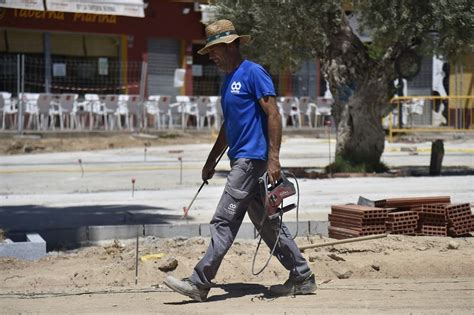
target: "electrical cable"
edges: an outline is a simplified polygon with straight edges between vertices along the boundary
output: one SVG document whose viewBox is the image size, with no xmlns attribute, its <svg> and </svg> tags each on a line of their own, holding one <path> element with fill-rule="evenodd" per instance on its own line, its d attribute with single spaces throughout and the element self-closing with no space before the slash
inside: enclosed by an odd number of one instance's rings
<svg viewBox="0 0 474 315">
<path fill-rule="evenodd" d="M 283 213 L 281 210 L 280 212 L 277 218 L 279 220 L 279 224 L 278 233 L 275 242 L 265 263 L 259 271 L 255 272 L 255 263 L 258 252 L 261 244 L 262 238 L 261 232 L 264 224 L 268 221 L 268 216 L 264 212 L 262 220 L 260 224 L 260 229 L 258 230 L 258 234 L 260 237 L 253 257 L 252 264 L 252 273 L 254 276 L 258 275 L 265 270 L 269 263 L 273 255 L 280 240 L 281 235 L 282 231 L 283 219 Z M 295 235 L 290 239 L 294 240 L 298 234 L 299 218 L 299 185 L 296 176 L 292 173 L 288 172 L 284 172 L 285 176 L 293 178 L 295 180 L 296 184 L 297 199 L 296 204 L 296 230 Z M 265 183 L 265 189 L 263 197 L 264 210 L 265 212 L 268 204 L 267 195 L 267 185 L 265 179 L 261 180 Z M 283 208 L 283 201 L 282 199 L 281 208 Z M 266 173 L 262 176 L 265 178 Z"/>
</svg>

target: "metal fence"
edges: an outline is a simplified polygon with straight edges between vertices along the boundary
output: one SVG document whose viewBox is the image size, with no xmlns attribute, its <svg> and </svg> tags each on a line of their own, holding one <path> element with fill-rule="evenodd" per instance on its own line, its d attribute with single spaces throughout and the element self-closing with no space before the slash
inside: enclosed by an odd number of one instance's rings
<svg viewBox="0 0 474 315">
<path fill-rule="evenodd" d="M 123 62 L 109 58 L 63 57 L 52 57 L 50 61 L 46 60 L 42 55 L 24 55 L 2 54 L 0 58 L 0 91 L 7 91 L 16 96 L 23 92 L 44 93 L 79 93 L 120 94 L 135 93 L 139 90 L 142 66 L 142 62 Z"/>
<path fill-rule="evenodd" d="M 474 132 L 474 96 L 410 96 L 408 97 L 395 97 L 390 101 L 393 106 L 393 110 L 383 121 L 384 126 L 388 129 L 390 142 L 393 138 L 393 134 L 397 133 L 430 132 Z"/>
</svg>

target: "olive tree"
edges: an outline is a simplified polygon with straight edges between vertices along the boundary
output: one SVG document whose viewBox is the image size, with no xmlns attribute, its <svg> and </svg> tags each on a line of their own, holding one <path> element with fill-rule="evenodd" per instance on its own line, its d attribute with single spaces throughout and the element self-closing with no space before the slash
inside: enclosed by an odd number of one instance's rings
<svg viewBox="0 0 474 315">
<path fill-rule="evenodd" d="M 416 56 L 435 53 L 451 60 L 467 52 L 473 52 L 473 8 L 469 0 L 437 0 L 425 1 L 403 0 L 386 1 L 382 0 L 364 0 L 347 2 L 332 0 L 276 0 L 272 1 L 230 0 L 214 0 L 216 18 L 226 18 L 232 20 L 239 32 L 252 35 L 252 43 L 244 48 L 245 55 L 277 71 L 285 69 L 296 70 L 302 61 L 317 57 L 335 100 L 332 112 L 336 122 L 338 135 L 335 156 L 354 165 L 361 165 L 368 171 L 377 169 L 384 149 L 385 132 L 382 127 L 382 119 L 390 110 L 389 101 L 395 92 L 393 81 L 401 74 L 410 73 L 416 60 Z M 370 32 L 372 39 L 370 43 L 363 43 L 350 26 L 346 10 L 348 6 L 356 16 L 362 29 Z"/>
</svg>

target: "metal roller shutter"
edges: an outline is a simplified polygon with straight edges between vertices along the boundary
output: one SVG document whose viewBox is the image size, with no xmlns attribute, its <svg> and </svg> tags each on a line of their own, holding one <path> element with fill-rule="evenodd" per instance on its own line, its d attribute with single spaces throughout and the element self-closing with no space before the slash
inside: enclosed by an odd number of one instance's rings
<svg viewBox="0 0 474 315">
<path fill-rule="evenodd" d="M 176 68 L 179 68 L 180 44 L 179 40 L 171 39 L 150 39 L 148 42 L 148 95 L 169 95 L 174 96 L 179 94 L 179 88 L 174 88 L 174 72 Z"/>
</svg>

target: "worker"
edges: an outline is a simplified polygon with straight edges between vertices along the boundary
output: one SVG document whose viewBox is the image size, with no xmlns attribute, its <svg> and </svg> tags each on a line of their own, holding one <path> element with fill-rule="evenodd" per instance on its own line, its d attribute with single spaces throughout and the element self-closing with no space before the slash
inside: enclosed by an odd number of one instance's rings
<svg viewBox="0 0 474 315">
<path fill-rule="evenodd" d="M 164 282 L 172 290 L 198 301 L 206 301 L 212 282 L 225 255 L 235 239 L 246 212 L 268 246 L 273 249 L 281 227 L 281 233 L 274 254 L 280 262 L 289 272 L 289 279 L 283 284 L 270 286 L 270 293 L 280 296 L 313 293 L 316 289 L 315 277 L 305 259 L 300 252 L 287 227 L 283 224 L 269 224 L 267 220 L 260 226 L 266 213 L 259 189 L 259 179 L 267 171 L 269 183 L 274 183 L 281 178 L 281 168 L 279 158 L 282 130 L 282 122 L 276 102 L 276 93 L 270 76 L 262 66 L 242 58 L 239 47 L 250 40 L 250 35 L 238 35 L 232 22 L 228 20 L 219 20 L 206 27 L 207 45 L 197 52 L 203 55 L 208 53 L 211 60 L 226 74 L 221 89 L 221 104 L 224 116 L 224 121 L 217 138 L 202 170 L 202 180 L 206 181 L 213 177 L 216 161 L 227 146 L 231 167 L 224 190 L 211 222 L 211 238 L 209 246 L 203 258 L 197 263 L 191 276 L 180 280 L 169 275 Z"/>
</svg>

